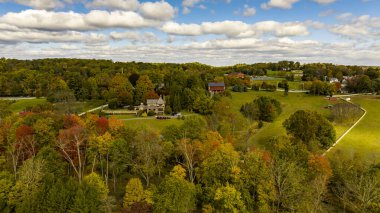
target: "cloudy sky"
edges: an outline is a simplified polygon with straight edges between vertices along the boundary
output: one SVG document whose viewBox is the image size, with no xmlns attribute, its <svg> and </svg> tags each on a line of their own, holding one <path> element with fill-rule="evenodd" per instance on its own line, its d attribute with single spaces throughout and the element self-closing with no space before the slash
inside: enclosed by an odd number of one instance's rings
<svg viewBox="0 0 380 213">
<path fill-rule="evenodd" d="M 302 62 L 329 62 L 343 64 L 380 65 L 380 0 L 175 0 L 34 0 L 0 0 L 0 57 L 26 59 L 58 57 L 111 59 L 117 61 L 172 62 L 200 62 L 213 65 L 225 65 L 286 60 L 294 60 Z"/>
</svg>

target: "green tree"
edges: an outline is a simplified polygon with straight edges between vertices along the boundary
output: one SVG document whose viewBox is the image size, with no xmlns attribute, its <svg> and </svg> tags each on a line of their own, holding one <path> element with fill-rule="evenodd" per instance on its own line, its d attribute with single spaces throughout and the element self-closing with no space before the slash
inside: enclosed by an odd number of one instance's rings
<svg viewBox="0 0 380 213">
<path fill-rule="evenodd" d="M 246 212 L 246 210 L 243 200 L 242 202 L 241 193 L 237 190 L 236 190 L 234 186 L 232 186 L 227 183 L 227 185 L 222 187 L 219 187 L 216 191 L 214 199 L 217 203 L 219 208 L 216 209 L 218 209 L 222 212 L 231 212 L 235 213 L 242 212 Z"/>
<path fill-rule="evenodd" d="M 72 213 L 80 213 L 87 212 L 98 213 L 105 212 L 104 208 L 104 204 L 101 199 L 101 196 L 99 196 L 99 192 L 96 188 L 91 186 L 84 182 L 78 187 L 78 188 L 75 195 L 75 198 L 69 212 Z"/>
<path fill-rule="evenodd" d="M 299 110 L 292 115 L 286 120 L 283 123 L 283 125 L 286 129 L 288 134 L 302 141 L 307 145 L 308 145 L 309 149 L 313 148 L 313 142 L 317 142 L 319 147 L 323 148 L 327 148 L 334 143 L 336 135 L 335 130 L 331 123 L 326 119 L 319 114 L 315 112 L 306 111 L 302 110 Z"/>
<path fill-rule="evenodd" d="M 154 92 L 154 88 L 153 84 L 147 75 L 141 75 L 136 83 L 135 94 L 135 104 L 146 103 L 146 95 L 150 93 L 150 92 Z"/>
<path fill-rule="evenodd" d="M 43 182 L 44 172 L 44 164 L 43 160 L 32 158 L 24 162 L 24 163 L 20 169 L 18 179 L 13 187 L 11 192 L 9 194 L 9 204 L 16 207 L 16 211 L 23 212 L 34 212 L 36 208 L 36 202 L 35 198 L 41 187 Z"/>
<path fill-rule="evenodd" d="M 238 166 L 239 161 L 240 157 L 238 152 L 236 152 L 231 144 L 227 143 L 226 144 L 222 144 L 214 150 L 205 150 L 205 152 L 211 152 L 203 162 L 202 161 L 200 172 L 198 174 L 200 181 L 203 185 L 204 191 L 204 203 L 208 204 L 212 203 L 215 195 L 216 189 L 223 186 L 228 183 L 236 180 L 240 170 Z"/>
<path fill-rule="evenodd" d="M 6 171 L 1 171 L 0 174 L 0 211 L 2 211 L 8 206 L 9 194 L 11 192 L 13 184 L 13 179 L 12 174 Z"/>
<path fill-rule="evenodd" d="M 125 193 L 123 201 L 123 206 L 125 209 L 129 209 L 136 203 L 145 203 L 151 205 L 153 204 L 152 194 L 149 190 L 144 190 L 143 186 L 139 178 L 131 178 L 127 184 L 125 188 Z"/>
<path fill-rule="evenodd" d="M 247 103 L 242 106 L 240 110 L 244 116 L 252 120 L 259 120 L 263 121 L 272 122 L 277 116 L 281 114 L 282 110 L 280 102 L 275 99 L 268 97 L 263 96 L 256 99 L 251 103 Z"/>
<path fill-rule="evenodd" d="M 181 166 L 175 166 L 170 174 L 171 175 L 166 176 L 163 181 L 159 185 L 157 190 L 154 194 L 154 212 L 171 212 L 173 213 L 178 212 L 184 212 L 182 213 L 190 212 L 195 209 L 196 205 L 196 189 L 194 184 L 189 182 L 185 180 L 186 172 Z"/>
<path fill-rule="evenodd" d="M 161 140 L 158 132 L 152 129 L 144 128 L 139 130 L 133 142 L 133 146 L 135 147 L 135 153 L 136 155 L 133 159 L 133 167 L 134 171 L 142 177 L 145 181 L 147 186 L 149 186 L 151 178 L 157 173 L 161 173 L 161 170 L 165 163 L 165 159 L 170 155 L 173 147 L 171 143 L 167 142 Z"/>
</svg>

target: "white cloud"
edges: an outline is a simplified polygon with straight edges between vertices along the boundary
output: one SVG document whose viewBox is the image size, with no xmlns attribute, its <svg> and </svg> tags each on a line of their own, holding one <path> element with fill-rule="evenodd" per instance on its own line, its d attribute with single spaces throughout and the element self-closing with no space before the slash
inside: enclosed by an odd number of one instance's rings
<svg viewBox="0 0 380 213">
<path fill-rule="evenodd" d="M 368 15 L 363 15 L 358 17 L 354 17 L 350 14 L 346 13 L 348 14 L 343 14 L 337 17 L 339 19 L 344 22 L 341 24 L 337 24 L 329 27 L 329 31 L 334 34 L 338 35 L 352 39 L 363 40 L 376 40 L 380 34 L 380 17 L 372 17 Z"/>
<path fill-rule="evenodd" d="M 328 10 L 323 11 L 319 13 L 319 17 L 325 17 L 333 15 L 336 11 L 332 9 L 328 9 Z"/>
<path fill-rule="evenodd" d="M 182 2 L 182 6 L 185 7 L 193 7 L 197 4 L 201 2 L 203 0 L 183 0 Z"/>
<path fill-rule="evenodd" d="M 166 22 L 161 28 L 162 31 L 168 33 L 168 34 L 179 35 L 191 36 L 202 35 L 202 29 L 200 25 L 196 24 L 180 24 L 173 22 Z"/>
<path fill-rule="evenodd" d="M 339 15 L 336 17 L 338 20 L 345 20 L 351 17 L 352 17 L 352 13 L 343 13 Z"/>
<path fill-rule="evenodd" d="M 202 4 L 198 6 L 200 7 L 199 8 L 203 10 L 206 10 L 208 8 L 204 5 Z"/>
<path fill-rule="evenodd" d="M 271 0 L 267 3 L 263 3 L 261 6 L 262 9 L 278 8 L 283 9 L 291 9 L 293 4 L 299 1 L 300 0 Z"/>
<path fill-rule="evenodd" d="M 66 42 L 90 42 L 94 43 L 107 41 L 107 37 L 101 34 L 89 33 L 84 33 L 72 31 L 64 32 L 50 32 L 30 30 L 24 31 L 3 31 L 0 35 L 0 42 L 13 43 L 25 42 L 36 43 L 46 43 L 51 42 L 55 43 Z"/>
<path fill-rule="evenodd" d="M 52 9 L 64 7 L 64 5 L 61 1 L 57 0 L 13 0 L 14 1 L 15 3 L 31 7 L 31 8 L 40 9 L 52 10 Z M 3 2 L 6 2 L 7 0 L 3 0 Z"/>
<path fill-rule="evenodd" d="M 151 32 L 139 33 L 141 32 L 133 31 L 128 31 L 124 32 L 111 32 L 110 34 L 110 38 L 114 40 L 120 41 L 121 40 L 128 40 L 132 42 L 138 42 L 149 43 L 156 42 L 159 40 L 155 34 Z"/>
<path fill-rule="evenodd" d="M 114 11 L 110 12 L 97 10 L 93 10 L 84 16 L 85 23 L 92 26 L 99 28 L 137 28 L 153 26 L 157 25 L 158 22 L 156 21 L 146 19 L 137 13 L 128 11 L 129 12 L 119 11 Z"/>
<path fill-rule="evenodd" d="M 368 28 L 364 26 L 350 25 L 346 24 L 348 25 L 338 25 L 331 28 L 330 31 L 333 33 L 344 36 L 349 37 L 367 36 L 369 33 Z"/>
<path fill-rule="evenodd" d="M 315 2 L 321 4 L 328 4 L 333 3 L 337 0 L 312 0 Z"/>
<path fill-rule="evenodd" d="M 247 24 L 240 21 L 225 21 L 221 22 L 206 22 L 202 23 L 202 31 L 206 34 L 217 34 L 226 35 L 230 37 L 238 36 L 240 34 L 249 30 L 250 26 Z"/>
<path fill-rule="evenodd" d="M 211 34 L 222 35 L 229 37 L 247 37 L 256 36 L 268 33 L 270 33 L 278 37 L 293 36 L 305 36 L 309 34 L 306 23 L 296 22 L 288 22 L 282 23 L 274 21 L 268 21 L 258 22 L 252 25 L 250 25 L 240 21 L 225 21 L 221 22 L 204 22 L 200 24 L 180 24 L 173 22 L 169 22 L 164 24 L 160 29 L 164 32 L 175 35 L 195 36 Z"/>
<path fill-rule="evenodd" d="M 166 20 L 166 21 L 171 19 L 174 18 L 175 13 L 175 9 L 168 3 L 165 1 L 161 1 L 159 2 L 146 2 L 141 5 L 140 10 L 141 14 L 145 17 L 151 19 Z"/>
<path fill-rule="evenodd" d="M 86 4 L 86 7 L 91 8 L 106 8 L 110 9 L 127 10 L 136 10 L 139 6 L 140 4 L 138 0 L 95 0 Z"/>
<path fill-rule="evenodd" d="M 249 7 L 248 5 L 244 5 L 244 7 L 243 16 L 247 17 L 252 16 L 256 14 L 256 9 L 253 7 Z"/>
<path fill-rule="evenodd" d="M 0 55 L 4 57 L 13 58 L 25 59 L 61 57 L 82 58 L 112 59 L 116 61 L 168 62 L 178 63 L 191 62 L 197 61 L 203 63 L 214 65 L 231 65 L 239 63 L 274 62 L 282 60 L 288 60 L 299 61 L 303 63 L 322 62 L 344 64 L 369 65 L 377 65 L 380 60 L 380 49 L 375 46 L 359 47 L 354 41 L 346 42 L 337 42 L 326 43 L 310 40 L 293 40 L 288 38 L 268 39 L 265 40 L 252 38 L 215 39 L 198 42 L 194 41 L 179 45 L 175 42 L 171 44 L 151 44 L 139 43 L 120 46 L 115 46 L 107 44 L 102 44 L 92 45 L 91 43 L 85 44 L 52 44 L 48 46 L 43 46 L 36 44 L 21 43 L 13 45 L 0 45 Z M 149 50 L 149 54 L 145 53 Z"/>
<path fill-rule="evenodd" d="M 184 7 L 182 13 L 185 14 L 185 15 L 190 13 L 191 11 L 188 7 Z"/>
<path fill-rule="evenodd" d="M 41 10 L 27 10 L 17 13 L 8 13 L 0 17 L 0 23 L 11 25 L 19 28 L 23 28 L 45 30 L 75 30 L 79 31 L 86 30 L 92 30 L 102 28 L 135 28 L 150 27 L 159 25 L 159 21 L 144 18 L 136 12 L 126 11 L 112 11 L 110 12 L 98 10 L 93 10 L 86 14 L 77 13 L 72 11 L 68 12 L 56 12 Z"/>
</svg>

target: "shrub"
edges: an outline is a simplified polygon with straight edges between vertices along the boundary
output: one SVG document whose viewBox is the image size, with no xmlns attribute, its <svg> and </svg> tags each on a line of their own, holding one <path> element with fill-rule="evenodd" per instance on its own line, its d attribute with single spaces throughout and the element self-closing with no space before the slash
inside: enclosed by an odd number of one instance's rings
<svg viewBox="0 0 380 213">
<path fill-rule="evenodd" d="M 258 84 L 253 84 L 252 86 L 252 90 L 257 91 L 261 90 L 260 89 L 260 85 Z"/>
<path fill-rule="evenodd" d="M 263 127 L 264 123 L 260 120 L 258 123 L 258 128 L 261 129 Z"/>
<path fill-rule="evenodd" d="M 117 109 L 119 107 L 118 100 L 116 99 L 111 99 L 108 104 L 108 107 L 111 109 Z"/>
<path fill-rule="evenodd" d="M 170 106 L 166 106 L 165 108 L 165 112 L 164 110 L 165 114 L 170 115 L 172 114 L 172 110 Z"/>
<path fill-rule="evenodd" d="M 149 112 L 148 110 L 147 116 L 152 116 L 156 115 L 155 111 L 151 110 Z"/>
</svg>

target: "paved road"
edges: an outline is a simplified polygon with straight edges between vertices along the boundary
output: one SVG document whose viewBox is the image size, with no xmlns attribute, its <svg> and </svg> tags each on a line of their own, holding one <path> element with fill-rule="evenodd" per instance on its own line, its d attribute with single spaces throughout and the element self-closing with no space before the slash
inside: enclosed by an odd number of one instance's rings
<svg viewBox="0 0 380 213">
<path fill-rule="evenodd" d="M 364 118 L 367 113 L 367 112 L 364 108 L 360 107 L 364 112 L 364 114 L 349 128 L 342 136 L 337 139 L 337 140 L 329 149 L 324 152 L 322 156 L 324 156 L 336 146 L 350 131 Z M 343 97 L 348 97 L 346 96 L 340 96 L 342 100 L 343 100 L 349 103 L 353 104 L 353 103 L 342 98 Z"/>
</svg>

